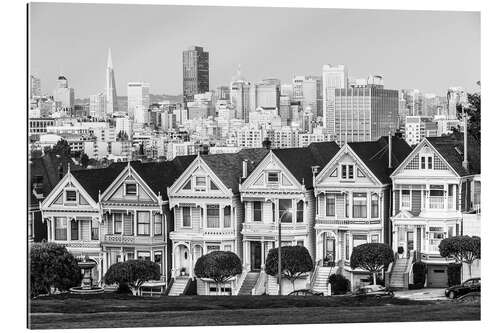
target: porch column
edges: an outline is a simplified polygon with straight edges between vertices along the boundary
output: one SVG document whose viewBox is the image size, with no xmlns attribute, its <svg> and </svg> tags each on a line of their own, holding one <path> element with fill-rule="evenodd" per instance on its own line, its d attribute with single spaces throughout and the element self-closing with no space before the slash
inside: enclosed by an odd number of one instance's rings
<svg viewBox="0 0 500 333">
<path fill-rule="evenodd" d="M 265 246 L 266 242 L 265 241 L 261 241 L 261 270 L 264 270 L 265 268 Z"/>
<path fill-rule="evenodd" d="M 175 278 L 176 276 L 176 267 L 175 252 L 177 248 L 175 247 L 175 243 L 173 243 L 172 246 L 172 254 L 171 252 L 172 261 L 171 274 L 171 278 Z"/>
</svg>

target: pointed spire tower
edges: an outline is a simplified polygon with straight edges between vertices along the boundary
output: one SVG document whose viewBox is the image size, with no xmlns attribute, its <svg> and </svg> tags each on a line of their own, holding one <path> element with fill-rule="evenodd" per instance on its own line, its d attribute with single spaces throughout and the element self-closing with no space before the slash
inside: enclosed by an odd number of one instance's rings
<svg viewBox="0 0 500 333">
<path fill-rule="evenodd" d="M 114 112 L 118 111 L 117 99 L 116 90 L 115 80 L 111 54 L 111 49 L 108 49 L 108 56 L 106 72 L 106 113 L 111 116 Z"/>
</svg>

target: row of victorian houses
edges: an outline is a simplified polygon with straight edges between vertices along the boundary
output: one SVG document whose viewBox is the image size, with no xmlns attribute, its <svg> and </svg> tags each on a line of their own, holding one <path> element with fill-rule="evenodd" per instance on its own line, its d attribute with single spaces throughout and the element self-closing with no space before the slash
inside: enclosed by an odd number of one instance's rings
<svg viewBox="0 0 500 333">
<path fill-rule="evenodd" d="M 439 256 L 438 245 L 443 238 L 461 234 L 474 233 L 478 230 L 480 209 L 480 165 L 479 144 L 469 141 L 466 152 L 461 137 L 455 136 L 427 138 L 412 150 L 403 139 L 392 137 L 381 137 L 378 141 L 349 143 L 339 147 L 335 142 L 313 143 L 305 148 L 275 149 L 243 149 L 239 153 L 189 156 L 180 156 L 171 161 L 144 163 L 116 163 L 104 169 L 69 170 L 39 206 L 49 241 L 63 244 L 79 258 L 87 257 L 97 263 L 93 273 L 94 283 L 101 284 L 105 271 L 114 263 L 134 258 L 154 261 L 160 265 L 163 285 L 168 288 L 169 295 L 183 294 L 195 280 L 198 295 L 218 292 L 212 282 L 195 278 L 194 265 L 200 256 L 215 250 L 232 251 L 241 258 L 244 272 L 223 286 L 222 292 L 229 294 L 277 294 L 276 278 L 265 275 L 264 265 L 267 252 L 278 245 L 278 222 L 281 217 L 282 245 L 301 245 L 307 248 L 315 263 L 314 271 L 297 284 L 328 294 L 327 276 L 340 270 L 351 279 L 352 288 L 358 288 L 367 272 L 349 267 L 349 259 L 354 247 L 367 242 L 383 242 L 391 245 L 399 257 L 386 273 L 386 279 L 393 287 L 407 287 L 411 280 L 411 263 L 420 259 L 428 264 L 427 286 L 445 286 L 447 259 Z"/>
</svg>

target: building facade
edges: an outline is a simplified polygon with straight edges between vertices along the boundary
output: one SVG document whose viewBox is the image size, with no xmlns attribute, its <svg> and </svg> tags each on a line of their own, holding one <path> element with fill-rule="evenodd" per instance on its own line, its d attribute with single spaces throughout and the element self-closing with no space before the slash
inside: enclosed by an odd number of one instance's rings
<svg viewBox="0 0 500 333">
<path fill-rule="evenodd" d="M 190 102 L 194 100 L 194 95 L 204 93 L 209 91 L 209 53 L 203 50 L 203 47 L 193 46 L 183 51 L 183 93 L 184 103 Z"/>
</svg>

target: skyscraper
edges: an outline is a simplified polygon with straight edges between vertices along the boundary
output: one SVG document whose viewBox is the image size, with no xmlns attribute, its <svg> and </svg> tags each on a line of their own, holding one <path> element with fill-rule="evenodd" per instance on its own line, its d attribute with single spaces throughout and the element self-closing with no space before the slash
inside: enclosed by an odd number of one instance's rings
<svg viewBox="0 0 500 333">
<path fill-rule="evenodd" d="M 328 64 L 323 66 L 322 72 L 323 90 L 323 126 L 328 127 L 326 122 L 331 122 L 331 119 L 328 119 L 331 113 L 327 109 L 330 105 L 330 109 L 335 92 L 335 89 L 342 88 L 346 88 L 348 85 L 348 73 L 347 68 L 343 65 L 333 66 Z"/>
<path fill-rule="evenodd" d="M 256 83 L 251 89 L 250 94 L 251 95 L 250 108 L 251 111 L 255 111 L 255 109 L 260 107 L 265 108 L 274 108 L 279 110 L 280 96 L 280 80 L 271 78 L 273 79 L 266 79 Z"/>
<path fill-rule="evenodd" d="M 30 98 L 36 97 L 37 96 L 41 96 L 41 79 L 32 75 L 30 77 Z"/>
<path fill-rule="evenodd" d="M 53 93 L 54 101 L 60 103 L 63 110 L 72 112 L 74 105 L 74 89 L 68 86 L 68 81 L 65 76 L 60 75 L 58 78 L 56 88 Z"/>
<path fill-rule="evenodd" d="M 100 93 L 95 95 L 91 95 L 89 98 L 89 113 L 91 117 L 95 117 L 96 118 L 101 119 L 105 118 L 106 112 L 106 97 L 107 96 L 102 93 Z"/>
<path fill-rule="evenodd" d="M 203 50 L 203 48 L 198 46 L 193 46 L 183 52 L 183 95 L 184 103 L 191 102 L 194 100 L 194 95 L 204 93 L 209 91 L 209 53 Z"/>
<path fill-rule="evenodd" d="M 246 81 L 242 76 L 240 67 L 239 67 L 236 75 L 230 84 L 230 96 L 231 102 L 235 108 L 235 114 L 237 119 L 242 119 L 246 122 L 250 121 L 249 120 L 250 98 L 250 82 Z"/>
<path fill-rule="evenodd" d="M 106 115 L 110 115 L 117 111 L 118 111 L 116 88 L 114 73 L 112 62 L 111 53 L 111 48 L 108 51 L 108 56 L 106 72 Z"/>
<path fill-rule="evenodd" d="M 149 122 L 148 116 L 148 111 L 150 104 L 150 97 L 149 92 L 150 86 L 148 83 L 140 82 L 129 82 L 127 91 L 128 111 L 128 117 L 133 118 L 135 123 L 144 124 Z"/>
</svg>

